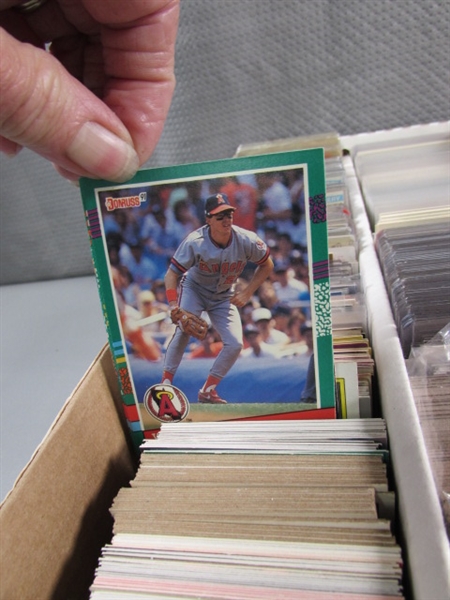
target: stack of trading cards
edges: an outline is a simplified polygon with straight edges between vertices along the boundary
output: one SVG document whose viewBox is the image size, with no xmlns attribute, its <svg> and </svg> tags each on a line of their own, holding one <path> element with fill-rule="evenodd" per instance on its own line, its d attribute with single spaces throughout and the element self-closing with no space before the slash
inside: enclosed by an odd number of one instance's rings
<svg viewBox="0 0 450 600">
<path fill-rule="evenodd" d="M 359 270 L 358 253 L 358 242 L 355 232 L 347 191 L 345 170 L 340 159 L 326 159 L 327 209 L 329 254 L 330 258 L 330 281 L 333 333 L 333 348 L 335 365 L 338 418 L 364 418 L 373 416 L 372 385 L 374 366 L 371 347 L 367 334 L 367 315 Z"/>
<path fill-rule="evenodd" d="M 405 358 L 409 356 L 412 347 L 417 347 L 433 338 L 450 320 L 450 208 L 446 220 L 442 214 L 434 224 L 401 226 L 400 220 L 397 227 L 379 231 L 376 238 L 376 245 L 394 317 Z"/>
<path fill-rule="evenodd" d="M 270 152 L 279 152 L 291 149 L 300 149 L 311 148 L 318 144 L 324 148 L 325 158 L 325 172 L 330 281 L 330 292 L 333 345 L 336 380 L 336 406 L 338 418 L 370 417 L 374 415 L 372 388 L 374 366 L 367 328 L 367 316 L 359 269 L 358 255 L 359 249 L 348 196 L 346 171 L 342 161 L 342 150 L 339 137 L 335 132 L 321 135 L 304 136 L 264 143 L 240 145 L 235 156 L 250 156 Z"/>
<path fill-rule="evenodd" d="M 375 243 L 405 358 L 409 355 L 411 348 L 416 347 L 429 340 L 450 321 L 450 206 L 449 202 L 450 172 L 449 168 L 450 150 L 449 140 L 430 137 L 412 142 L 388 141 L 372 149 L 356 149 L 354 156 L 355 169 L 360 183 L 366 208 L 375 236 Z"/>
<path fill-rule="evenodd" d="M 356 145 L 352 152 L 356 172 L 361 185 L 366 209 L 373 231 L 377 231 L 378 223 L 389 222 L 394 215 L 401 215 L 402 221 L 407 216 L 422 212 L 421 221 L 426 223 L 434 208 L 449 208 L 449 168 L 450 150 L 448 130 L 443 134 L 423 134 L 413 138 L 397 139 L 395 135 L 366 147 Z"/>
<path fill-rule="evenodd" d="M 91 598 L 133 598 L 133 594 L 146 593 L 145 598 L 228 598 L 238 600 L 285 598 L 290 599 L 388 599 L 402 597 L 402 556 L 391 530 L 393 495 L 389 490 L 386 468 L 387 455 L 385 422 L 378 419 L 304 421 L 300 428 L 297 422 L 183 423 L 177 428 L 162 426 L 158 439 L 144 442 L 139 471 L 129 487 L 120 491 L 111 509 L 114 520 L 114 535 L 111 543 L 104 548 L 91 590 Z"/>
</svg>

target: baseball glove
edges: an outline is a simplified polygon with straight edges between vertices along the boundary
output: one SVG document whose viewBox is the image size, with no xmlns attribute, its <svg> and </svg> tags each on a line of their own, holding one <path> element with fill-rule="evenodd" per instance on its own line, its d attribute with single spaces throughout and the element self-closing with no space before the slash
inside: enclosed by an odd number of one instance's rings
<svg viewBox="0 0 450 600">
<path fill-rule="evenodd" d="M 175 307 L 171 312 L 171 319 L 174 324 L 178 325 L 183 332 L 200 340 L 203 340 L 206 336 L 208 329 L 208 323 L 203 319 L 189 312 L 184 310 L 179 307 Z"/>
</svg>

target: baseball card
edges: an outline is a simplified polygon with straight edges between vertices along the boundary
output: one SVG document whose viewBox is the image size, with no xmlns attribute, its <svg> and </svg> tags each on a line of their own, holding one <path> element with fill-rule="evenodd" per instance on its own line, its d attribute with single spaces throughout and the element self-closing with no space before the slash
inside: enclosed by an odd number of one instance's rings
<svg viewBox="0 0 450 600">
<path fill-rule="evenodd" d="M 125 185 L 83 178 L 80 184 L 93 258 L 112 356 L 116 367 L 126 417 L 136 445 L 157 434 L 162 423 L 214 421 L 335 418 L 335 382 L 332 339 L 324 152 L 322 148 L 317 148 L 142 170 Z"/>
</svg>

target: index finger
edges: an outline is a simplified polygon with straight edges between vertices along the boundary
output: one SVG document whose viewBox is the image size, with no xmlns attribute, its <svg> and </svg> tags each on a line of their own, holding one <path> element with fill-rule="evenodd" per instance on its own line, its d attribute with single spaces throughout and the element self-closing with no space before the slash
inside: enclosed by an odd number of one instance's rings
<svg viewBox="0 0 450 600">
<path fill-rule="evenodd" d="M 104 102 L 114 111 L 124 124 L 131 136 L 141 164 L 147 160 L 153 151 L 160 137 L 169 108 L 175 86 L 174 67 L 175 44 L 179 17 L 179 0 L 149 0 L 145 1 L 129 0 L 125 3 L 110 1 L 98 2 L 94 0 L 86 0 L 83 5 L 101 25 L 101 36 L 106 83 L 103 98 Z"/>
</svg>

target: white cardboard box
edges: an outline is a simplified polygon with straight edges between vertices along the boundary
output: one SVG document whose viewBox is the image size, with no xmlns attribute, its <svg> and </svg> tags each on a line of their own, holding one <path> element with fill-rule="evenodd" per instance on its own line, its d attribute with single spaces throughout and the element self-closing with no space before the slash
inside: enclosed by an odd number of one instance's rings
<svg viewBox="0 0 450 600">
<path fill-rule="evenodd" d="M 346 163 L 351 204 L 360 243 L 360 268 L 366 300 L 369 331 L 375 359 L 383 416 L 387 423 L 391 457 L 395 479 L 399 516 L 403 533 L 407 573 L 411 584 L 413 596 L 416 600 L 442 600 L 450 598 L 450 549 L 442 512 L 419 421 L 400 343 L 374 246 L 372 233 L 351 157 L 346 157 Z M 425 138 L 450 140 L 450 123 L 437 123 L 389 131 L 357 135 L 341 139 L 342 146 L 351 153 L 362 148 L 378 148 L 390 143 L 415 143 Z"/>
<path fill-rule="evenodd" d="M 0 508 L 0 561 L 1 571 L 0 598 L 6 600 L 87 598 L 101 548 L 111 535 L 112 525 L 109 509 L 118 490 L 133 478 L 136 467 L 136 459 L 130 445 L 127 427 L 122 415 L 119 391 L 109 350 L 104 348 L 67 401 L 50 430 Z M 370 334 L 376 362 L 383 413 L 387 423 L 409 579 L 415 600 L 448 600 L 450 564 L 448 540 L 407 376 L 403 358 L 372 240 L 372 236 L 351 159 L 347 157 L 351 200 L 360 240 L 360 263 L 367 302 Z M 343 138 L 343 146 L 351 151 L 355 144 L 376 142 L 391 135 L 410 136 L 411 129 Z M 424 132 L 412 127 L 414 136 Z M 440 135 L 443 129 L 438 127 L 435 132 Z"/>
</svg>

